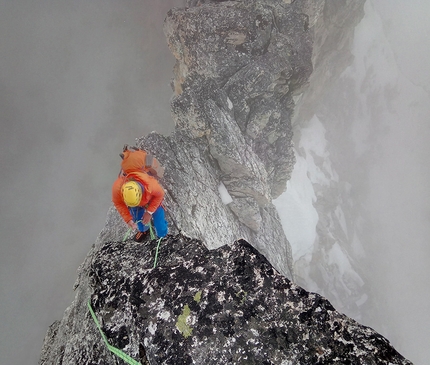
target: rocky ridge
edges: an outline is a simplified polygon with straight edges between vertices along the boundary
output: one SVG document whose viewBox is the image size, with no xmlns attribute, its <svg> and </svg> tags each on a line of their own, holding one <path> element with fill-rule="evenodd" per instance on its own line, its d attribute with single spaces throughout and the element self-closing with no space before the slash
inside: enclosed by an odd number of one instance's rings
<svg viewBox="0 0 430 365">
<path fill-rule="evenodd" d="M 67 309 L 67 319 L 52 325 L 47 338 L 69 338 L 62 346 L 51 347 L 46 341 L 40 364 L 111 364 L 122 363 L 106 348 L 86 305 L 89 299 L 110 345 L 120 349 L 142 364 L 289 364 L 412 364 L 397 353 L 387 340 L 370 328 L 361 325 L 335 310 L 327 300 L 317 294 L 307 292 L 278 273 L 262 255 L 244 240 L 209 251 L 200 241 L 180 235 L 167 237 L 162 243 L 155 269 L 154 262 L 157 240 L 149 241 L 141 244 L 130 241 L 104 242 L 102 247 L 92 252 L 83 264 L 77 298 L 81 304 Z"/>
<path fill-rule="evenodd" d="M 52 325 L 45 339 L 40 364 L 113 364 L 119 361 L 107 351 L 88 312 L 87 304 L 89 297 L 109 342 L 135 358 L 154 364 L 231 363 L 306 364 L 310 361 L 352 363 L 408 364 L 381 336 L 337 313 L 327 301 L 296 286 L 287 279 L 294 279 L 291 249 L 271 200 L 283 192 L 294 165 L 291 121 L 296 100 L 307 87 L 313 68 L 315 31 L 324 21 L 328 5 L 323 1 L 188 1 L 188 8 L 171 10 L 164 23 L 168 45 L 177 59 L 173 81 L 172 115 L 176 126 L 175 133 L 168 137 L 153 133 L 139 139 L 136 145 L 154 153 L 167 170 L 161 182 L 166 190 L 165 204 L 172 235 L 162 242 L 159 267 L 151 269 L 155 241 L 142 246 L 122 239 L 127 229 L 115 210 L 109 209 L 106 225 L 79 271 L 75 287 L 77 296 L 62 320 Z M 356 5 L 346 2 L 338 5 L 346 12 L 354 10 Z"/>
</svg>

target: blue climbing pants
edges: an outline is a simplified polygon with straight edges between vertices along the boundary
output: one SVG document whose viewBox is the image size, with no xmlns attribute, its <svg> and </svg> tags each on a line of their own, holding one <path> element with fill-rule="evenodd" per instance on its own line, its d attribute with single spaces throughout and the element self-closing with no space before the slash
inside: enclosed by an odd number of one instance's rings
<svg viewBox="0 0 430 365">
<path fill-rule="evenodd" d="M 157 236 L 161 238 L 166 236 L 168 232 L 168 227 L 167 222 L 165 219 L 165 213 L 164 209 L 161 205 L 152 215 L 152 220 Z M 129 210 L 133 218 L 133 221 L 137 223 L 138 229 L 139 231 L 144 232 L 149 229 L 149 225 L 144 225 L 141 220 L 145 211 L 145 208 L 137 206 L 139 207 L 129 207 Z"/>
</svg>

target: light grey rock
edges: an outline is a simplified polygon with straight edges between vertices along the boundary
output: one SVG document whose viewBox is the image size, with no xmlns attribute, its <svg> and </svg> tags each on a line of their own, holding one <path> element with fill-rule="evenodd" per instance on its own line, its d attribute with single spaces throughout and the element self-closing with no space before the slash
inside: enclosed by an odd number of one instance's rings
<svg viewBox="0 0 430 365">
<path fill-rule="evenodd" d="M 210 119 L 210 132 L 207 137 L 210 153 L 217 161 L 223 177 L 223 181 L 230 194 L 234 196 L 251 196 L 262 205 L 269 203 L 271 198 L 267 182 L 267 173 L 263 164 L 257 155 L 247 143 L 237 124 L 232 118 L 216 105 L 214 101 L 208 100 L 206 106 L 208 115 Z"/>
<path fill-rule="evenodd" d="M 168 43 L 177 60 L 173 82 L 175 93 L 172 103 L 172 110 L 176 124 L 185 133 L 194 138 L 211 135 L 209 118 L 204 107 L 213 100 L 223 114 L 231 116 L 242 132 L 246 141 L 264 164 L 266 170 L 271 198 L 275 198 L 284 191 L 294 163 L 291 140 L 291 119 L 294 107 L 293 97 L 307 85 L 312 69 L 312 31 L 308 24 L 308 15 L 302 11 L 303 6 L 279 1 L 210 1 L 204 2 L 189 2 L 189 6 L 196 6 L 186 9 L 173 9 L 166 18 L 165 31 Z"/>
<path fill-rule="evenodd" d="M 278 270 L 289 278 L 293 278 L 291 267 L 292 263 L 290 246 L 283 232 L 279 217 L 272 203 L 261 204 L 251 195 L 246 196 L 246 188 L 251 192 L 255 189 L 249 176 L 248 170 L 242 167 L 242 181 L 239 169 L 231 178 L 225 177 L 216 159 L 212 156 L 206 139 L 193 139 L 178 133 L 171 137 L 164 137 L 154 132 L 138 140 L 138 145 L 154 153 L 160 161 L 166 168 L 165 174 L 161 182 L 166 192 L 165 203 L 172 232 L 180 231 L 188 236 L 200 239 L 211 249 L 217 248 L 223 245 L 228 244 L 239 238 L 244 238 L 267 256 Z M 246 197 L 250 199 L 242 201 L 253 214 L 245 217 L 244 212 L 240 213 L 240 219 L 230 208 L 230 204 L 225 206 L 219 192 L 219 187 L 222 182 L 226 186 L 233 199 Z M 252 229 L 260 227 L 257 232 Z M 259 209 L 260 214 L 254 214 Z M 263 213 L 270 210 L 270 214 Z"/>
<path fill-rule="evenodd" d="M 192 223 L 180 222 L 181 229 L 186 233 L 204 240 L 210 248 L 221 244 L 228 244 L 231 237 L 244 237 L 255 247 L 273 247 L 262 235 L 253 233 L 263 227 L 267 231 L 277 231 L 276 220 L 265 221 L 259 210 L 271 205 L 271 200 L 283 192 L 294 165 L 294 155 L 292 149 L 291 119 L 294 107 L 293 96 L 306 86 L 312 70 L 312 34 L 307 22 L 308 15 L 302 11 L 302 6 L 278 1 L 189 2 L 189 8 L 170 10 L 165 22 L 165 31 L 169 46 L 177 60 L 172 84 L 175 94 L 172 100 L 172 113 L 176 126 L 176 132 L 168 142 L 174 150 L 179 149 L 172 144 L 179 143 L 194 146 L 199 150 L 196 164 L 203 163 L 205 171 L 214 176 L 203 184 L 216 195 L 219 184 L 223 183 L 236 203 L 224 206 L 219 198 L 216 204 L 200 194 L 200 199 L 177 196 L 183 194 L 169 190 L 175 187 L 175 181 L 166 181 L 166 187 L 173 199 L 168 203 L 173 211 L 186 210 L 197 220 Z M 280 230 L 280 238 L 283 242 L 281 251 L 275 247 L 266 250 L 269 261 L 283 264 L 276 268 L 292 279 L 292 259 L 288 241 Z M 139 145 L 150 150 L 166 165 L 170 163 L 158 146 L 144 138 L 138 141 Z M 217 227 L 221 227 L 229 233 L 207 229 L 208 212 Z M 194 186 L 196 178 L 201 180 L 202 174 L 196 177 L 192 172 L 189 177 L 193 182 L 185 186 Z M 174 165 L 186 166 L 188 161 L 177 161 Z M 278 258 L 286 246 L 287 257 Z M 184 174 L 182 181 L 186 182 L 187 178 Z"/>
<path fill-rule="evenodd" d="M 175 217 L 179 214 L 177 225 L 185 234 L 202 239 L 211 249 L 230 242 L 233 237 L 244 237 L 255 247 L 272 247 L 266 250 L 269 260 L 283 265 L 276 268 L 292 279 L 292 257 L 288 242 L 281 230 L 282 249 L 277 249 L 257 231 L 264 227 L 265 231 L 277 231 L 277 219 L 265 221 L 264 214 L 258 211 L 271 205 L 271 200 L 283 192 L 294 165 L 291 123 L 294 106 L 293 97 L 307 85 L 312 69 L 312 30 L 309 26 L 308 14 L 322 9 L 278 1 L 226 1 L 222 2 L 190 3 L 190 8 L 170 10 L 165 23 L 165 31 L 169 46 L 177 60 L 173 82 L 172 114 L 176 125 L 176 132 L 163 143 L 157 142 L 161 137 L 149 136 L 139 140 L 138 145 L 151 151 L 174 174 L 174 178 L 167 176 L 164 181 L 168 196 L 166 200 Z M 222 183 L 236 202 L 225 207 L 218 195 L 218 186 Z M 203 187 L 205 194 L 199 193 L 198 198 L 186 192 L 177 191 L 182 186 L 193 187 L 194 193 Z M 208 218 L 214 224 L 215 230 L 207 226 Z M 285 248 L 288 255 L 278 259 Z M 178 178 L 177 166 L 183 167 Z M 189 159 L 195 156 L 191 167 Z M 189 149 L 189 153 L 179 152 Z"/>
<path fill-rule="evenodd" d="M 232 210 L 239 220 L 254 231 L 258 231 L 260 228 L 262 219 L 259 207 L 257 203 L 254 198 L 248 197 L 243 198 L 234 198 L 232 203 L 229 204 L 229 208 Z"/>
</svg>

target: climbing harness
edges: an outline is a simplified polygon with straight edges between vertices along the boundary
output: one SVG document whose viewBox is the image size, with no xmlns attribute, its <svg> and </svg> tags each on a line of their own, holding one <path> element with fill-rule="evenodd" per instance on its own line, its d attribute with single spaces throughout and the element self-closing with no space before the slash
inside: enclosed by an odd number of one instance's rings
<svg viewBox="0 0 430 365">
<path fill-rule="evenodd" d="M 88 301 L 88 307 L 92 317 L 98 329 L 102 336 L 103 340 L 105 343 L 109 351 L 110 351 L 118 357 L 123 360 L 127 363 L 131 365 L 142 365 L 141 363 L 135 360 L 125 353 L 119 349 L 109 344 L 106 336 L 102 330 L 100 325 L 94 312 L 91 306 L 90 299 Z"/>
</svg>

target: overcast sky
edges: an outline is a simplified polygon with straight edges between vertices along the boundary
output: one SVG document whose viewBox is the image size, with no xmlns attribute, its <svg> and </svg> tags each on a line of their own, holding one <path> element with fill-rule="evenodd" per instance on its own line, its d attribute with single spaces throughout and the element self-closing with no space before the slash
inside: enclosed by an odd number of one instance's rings
<svg viewBox="0 0 430 365">
<path fill-rule="evenodd" d="M 37 363 L 46 330 L 53 321 L 61 318 L 74 296 L 72 289 L 77 269 L 103 226 L 110 201 L 110 187 L 119 169 L 119 153 L 124 143 L 133 144 L 135 139 L 154 130 L 168 134 L 173 128 L 169 107 L 171 92 L 169 84 L 174 61 L 167 47 L 161 26 L 169 8 L 184 5 L 184 0 L 0 0 L 0 282 L 0 364 L 16 365 Z M 403 73 L 415 84 L 429 90 L 430 82 L 427 19 L 430 13 L 429 2 L 424 0 L 371 0 L 384 19 L 384 24 Z M 411 214 L 419 215 L 420 233 L 429 229 L 430 209 L 422 195 L 428 196 L 428 174 L 409 169 L 390 193 L 373 192 L 384 201 L 375 208 L 382 207 L 391 214 L 395 212 L 390 204 L 401 189 L 413 189 Z M 428 251 L 420 252 L 426 236 L 412 247 L 403 267 L 414 267 L 418 264 L 423 274 L 415 277 L 414 296 L 419 285 L 424 287 L 422 301 L 416 295 L 420 312 L 428 305 Z M 422 166 L 429 166 L 427 151 L 418 147 L 426 144 L 428 135 L 415 130 L 408 137 L 421 136 L 414 154 L 396 156 L 396 158 L 418 158 Z M 397 165 L 386 166 L 385 174 L 372 175 L 379 184 L 388 186 Z M 396 280 L 407 288 L 409 277 L 397 270 Z M 391 279 L 386 297 L 388 301 L 397 297 Z M 375 264 L 384 263 L 383 252 L 377 252 Z M 421 180 L 418 191 L 412 183 L 418 176 Z M 395 303 L 386 310 L 396 316 Z M 390 268 L 388 263 L 381 265 L 381 274 Z M 395 138 L 383 141 L 389 149 Z M 381 239 L 390 230 L 380 231 Z M 405 324 L 398 327 L 402 330 L 410 327 Z M 406 301 L 402 305 L 403 310 L 408 310 Z M 396 225 L 397 214 L 390 224 Z M 416 270 L 407 274 L 418 275 Z"/>
</svg>

